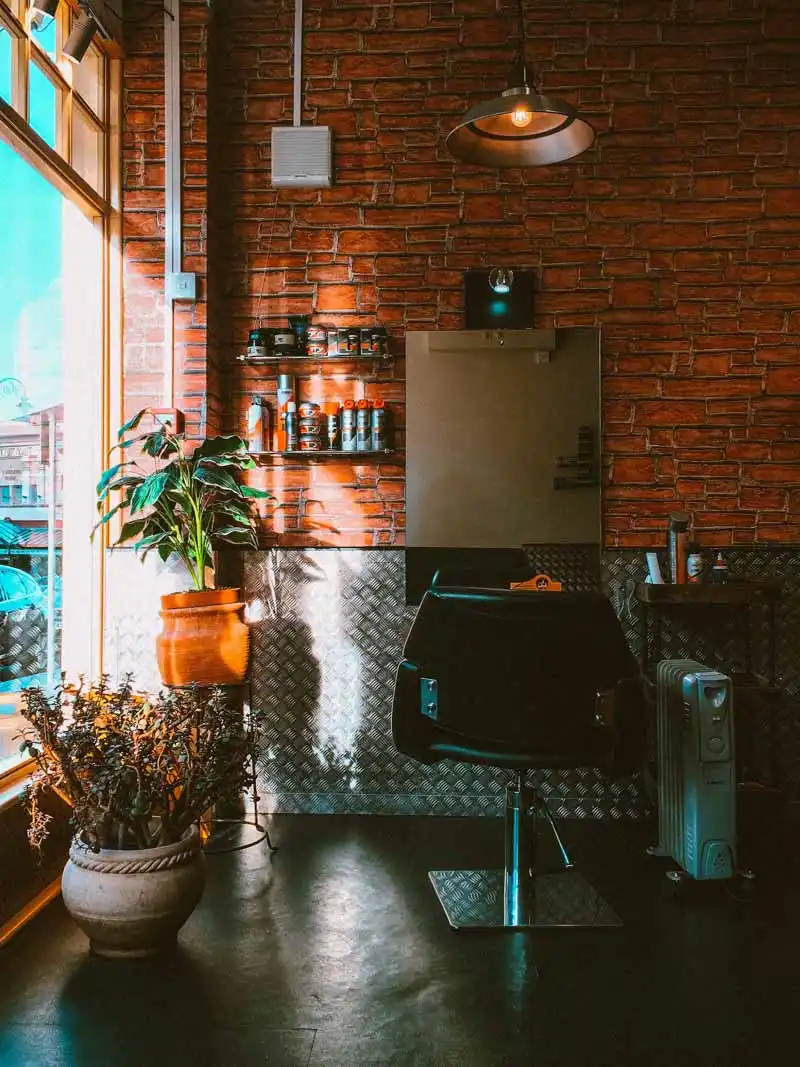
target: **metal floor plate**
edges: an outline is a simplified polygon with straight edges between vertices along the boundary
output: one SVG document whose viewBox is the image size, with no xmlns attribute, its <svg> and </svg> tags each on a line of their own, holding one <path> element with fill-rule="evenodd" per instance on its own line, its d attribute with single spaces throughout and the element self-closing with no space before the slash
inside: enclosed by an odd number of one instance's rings
<svg viewBox="0 0 800 1067">
<path fill-rule="evenodd" d="M 518 929 L 554 927 L 618 927 L 623 925 L 616 913 L 575 869 L 566 869 L 561 872 L 538 876 L 535 880 L 535 902 L 530 922 L 506 925 L 504 914 L 504 895 L 505 875 L 503 870 L 451 870 L 429 871 L 429 877 L 450 924 L 454 929 L 475 928 L 495 928 Z"/>
</svg>

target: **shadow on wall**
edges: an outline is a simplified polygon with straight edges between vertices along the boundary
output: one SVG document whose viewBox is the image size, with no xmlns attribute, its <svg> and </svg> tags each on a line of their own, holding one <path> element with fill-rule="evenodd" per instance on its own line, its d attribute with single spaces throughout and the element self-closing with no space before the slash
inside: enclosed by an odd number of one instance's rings
<svg viewBox="0 0 800 1067">
<path fill-rule="evenodd" d="M 268 738 L 261 762 L 265 788 L 269 793 L 314 796 L 313 804 L 331 805 L 331 794 L 355 799 L 358 794 L 392 792 L 397 786 L 391 781 L 394 758 L 405 764 L 392 748 L 389 730 L 394 671 L 407 627 L 404 604 L 386 592 L 382 553 L 329 550 L 247 553 L 245 564 L 245 581 L 252 632 L 251 669 L 254 703 L 268 712 Z"/>
</svg>

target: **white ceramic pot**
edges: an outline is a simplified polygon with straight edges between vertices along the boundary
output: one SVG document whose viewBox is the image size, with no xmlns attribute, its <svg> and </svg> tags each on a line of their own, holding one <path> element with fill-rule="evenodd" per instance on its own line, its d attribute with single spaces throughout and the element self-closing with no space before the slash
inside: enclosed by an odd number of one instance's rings
<svg viewBox="0 0 800 1067">
<path fill-rule="evenodd" d="M 76 837 L 72 842 L 69 859 L 62 875 L 62 895 L 67 909 L 77 924 L 89 936 L 92 952 L 109 957 L 140 957 L 152 955 L 174 944 L 178 932 L 198 903 L 205 885 L 205 860 L 197 827 L 193 827 L 179 843 L 143 850 L 102 850 L 94 853 Z"/>
</svg>

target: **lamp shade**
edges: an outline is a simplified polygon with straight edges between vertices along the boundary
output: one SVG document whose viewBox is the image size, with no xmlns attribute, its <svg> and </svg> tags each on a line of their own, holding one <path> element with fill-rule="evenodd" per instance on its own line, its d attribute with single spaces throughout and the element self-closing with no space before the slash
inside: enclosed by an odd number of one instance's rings
<svg viewBox="0 0 800 1067">
<path fill-rule="evenodd" d="M 83 12 L 74 24 L 63 48 L 63 55 L 76 64 L 82 61 L 92 41 L 97 29 L 97 24 L 90 12 Z"/>
<path fill-rule="evenodd" d="M 507 89 L 499 97 L 471 108 L 447 137 L 446 144 L 456 157 L 470 163 L 501 168 L 520 168 L 557 163 L 576 156 L 592 145 L 596 133 L 589 123 L 579 117 L 577 111 L 565 101 L 535 93 L 527 85 Z"/>
<path fill-rule="evenodd" d="M 34 10 L 38 10 L 51 17 L 55 16 L 57 12 L 59 0 L 32 0 L 31 6 Z"/>
</svg>

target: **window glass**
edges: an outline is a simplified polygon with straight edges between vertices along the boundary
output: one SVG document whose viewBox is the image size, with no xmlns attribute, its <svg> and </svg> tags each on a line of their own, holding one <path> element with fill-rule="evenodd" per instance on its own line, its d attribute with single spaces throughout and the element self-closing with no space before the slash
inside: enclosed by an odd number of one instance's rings
<svg viewBox="0 0 800 1067">
<path fill-rule="evenodd" d="M 4 27 L 0 26 L 0 98 L 3 98 L 6 102 L 11 103 L 12 97 L 11 63 L 12 55 L 12 42 L 10 34 L 6 31 Z"/>
<path fill-rule="evenodd" d="M 57 110 L 60 104 L 60 91 L 32 61 L 29 66 L 29 122 L 31 126 L 51 147 L 56 148 L 57 139 L 56 128 L 56 122 Z"/>
<path fill-rule="evenodd" d="M 72 81 L 73 87 L 96 115 L 102 119 L 103 85 L 104 62 L 102 55 L 96 47 L 92 44 L 80 64 L 71 64 L 73 74 Z"/>
<path fill-rule="evenodd" d="M 69 575 L 71 542 L 81 554 L 91 525 L 92 500 L 79 501 L 80 519 L 74 520 L 76 472 L 96 462 L 85 442 L 98 432 L 99 418 L 91 400 L 90 374 L 96 378 L 101 362 L 101 232 L 82 212 L 4 142 L 0 140 L 0 203 L 19 205 L 0 226 L 0 773 L 20 757 L 14 735 L 19 730 L 18 693 L 34 684 L 53 685 L 61 674 L 62 577 Z"/>
<path fill-rule="evenodd" d="M 103 144 L 103 136 L 76 105 L 73 110 L 72 129 L 72 166 L 92 187 L 102 194 L 103 190 L 102 150 Z"/>
<path fill-rule="evenodd" d="M 38 46 L 45 53 L 55 62 L 57 41 L 56 30 L 56 19 L 36 10 L 32 15 L 31 22 L 31 38 Z"/>
</svg>

